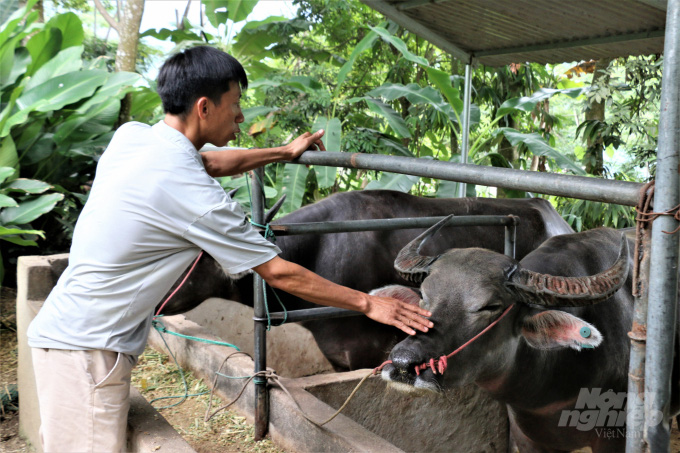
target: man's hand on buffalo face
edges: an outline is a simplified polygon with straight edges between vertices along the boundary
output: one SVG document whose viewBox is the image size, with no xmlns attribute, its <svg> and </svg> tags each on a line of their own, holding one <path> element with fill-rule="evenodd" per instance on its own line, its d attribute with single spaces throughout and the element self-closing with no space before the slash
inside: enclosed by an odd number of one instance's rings
<svg viewBox="0 0 680 453">
<path fill-rule="evenodd" d="M 409 304 L 393 298 L 373 296 L 369 296 L 368 304 L 365 315 L 374 320 L 382 323 L 394 326 L 410 335 L 415 335 L 417 330 L 422 332 L 426 332 L 433 327 L 433 323 L 427 318 L 431 316 L 431 312 L 423 309 L 416 305 Z"/>
</svg>

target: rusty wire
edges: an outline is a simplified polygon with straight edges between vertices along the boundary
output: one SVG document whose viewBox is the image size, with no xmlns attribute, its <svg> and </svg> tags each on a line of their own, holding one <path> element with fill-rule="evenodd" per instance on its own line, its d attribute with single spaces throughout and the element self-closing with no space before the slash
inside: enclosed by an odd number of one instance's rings
<svg viewBox="0 0 680 453">
<path fill-rule="evenodd" d="M 636 208 L 637 213 L 636 218 L 636 233 L 633 278 L 633 296 L 640 297 L 639 265 L 645 252 L 642 245 L 644 235 L 651 234 L 651 228 L 652 222 L 661 216 L 672 216 L 676 221 L 680 222 L 680 204 L 674 207 L 665 211 L 659 212 L 652 211 L 655 185 L 655 181 L 651 181 L 643 186 L 641 190 L 638 204 Z M 680 230 L 680 225 L 674 231 L 661 231 L 666 234 L 674 234 Z"/>
</svg>

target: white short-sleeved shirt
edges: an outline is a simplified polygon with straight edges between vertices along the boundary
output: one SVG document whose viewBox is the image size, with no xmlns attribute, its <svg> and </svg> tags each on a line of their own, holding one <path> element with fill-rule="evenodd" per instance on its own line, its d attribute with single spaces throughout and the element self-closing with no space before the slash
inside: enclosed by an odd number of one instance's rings
<svg viewBox="0 0 680 453">
<path fill-rule="evenodd" d="M 154 307 L 203 248 L 230 274 L 242 272 L 271 260 L 281 251 L 257 233 L 246 220 L 242 210 L 207 173 L 197 150 L 183 134 L 161 121 L 153 127 L 139 123 L 128 123 L 119 128 L 100 160 L 90 196 L 76 224 L 68 266 L 28 330 L 29 345 L 33 347 L 64 349 L 99 349 L 138 355 L 145 347 Z"/>
</svg>

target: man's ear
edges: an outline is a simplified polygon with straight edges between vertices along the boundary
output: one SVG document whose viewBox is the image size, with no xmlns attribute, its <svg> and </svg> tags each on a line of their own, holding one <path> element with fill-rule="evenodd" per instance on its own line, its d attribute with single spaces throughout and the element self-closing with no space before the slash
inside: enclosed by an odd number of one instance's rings
<svg viewBox="0 0 680 453">
<path fill-rule="evenodd" d="M 600 345 L 603 338 L 600 332 L 592 325 L 577 317 L 565 312 L 556 310 L 550 310 L 541 312 L 524 320 L 521 333 L 529 345 L 535 348 L 545 350 L 569 347 L 579 351 L 584 348 L 593 348 Z"/>
<path fill-rule="evenodd" d="M 370 295 L 381 297 L 388 297 L 397 299 L 409 304 L 418 306 L 421 298 L 419 294 L 413 289 L 399 285 L 390 285 L 381 288 L 372 290 L 369 294 Z"/>
<path fill-rule="evenodd" d="M 200 119 L 204 120 L 207 116 L 208 112 L 208 98 L 206 97 L 201 97 L 195 101 L 194 107 Z"/>
</svg>

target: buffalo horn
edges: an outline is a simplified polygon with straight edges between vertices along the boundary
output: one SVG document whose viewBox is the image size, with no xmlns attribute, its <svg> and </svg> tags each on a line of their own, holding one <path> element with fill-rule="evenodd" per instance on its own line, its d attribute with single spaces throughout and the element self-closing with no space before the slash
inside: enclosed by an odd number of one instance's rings
<svg viewBox="0 0 680 453">
<path fill-rule="evenodd" d="M 532 271 L 519 267 L 508 272 L 508 286 L 513 287 L 523 303 L 545 306 L 577 307 L 595 304 L 610 298 L 624 283 L 628 274 L 629 257 L 627 239 L 623 234 L 619 254 L 615 263 L 608 269 L 593 276 L 575 277 L 553 276 Z"/>
<path fill-rule="evenodd" d="M 275 203 L 265 215 L 264 223 L 266 224 L 270 223 L 272 219 L 276 216 L 286 198 L 286 194 L 283 194 L 279 200 Z"/>
<path fill-rule="evenodd" d="M 454 216 L 451 214 L 427 230 L 407 244 L 399 253 L 395 260 L 394 267 L 403 279 L 417 283 L 421 283 L 429 273 L 429 268 L 440 256 L 423 256 L 419 254 L 422 247 L 426 241 L 443 227 Z"/>
</svg>

